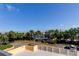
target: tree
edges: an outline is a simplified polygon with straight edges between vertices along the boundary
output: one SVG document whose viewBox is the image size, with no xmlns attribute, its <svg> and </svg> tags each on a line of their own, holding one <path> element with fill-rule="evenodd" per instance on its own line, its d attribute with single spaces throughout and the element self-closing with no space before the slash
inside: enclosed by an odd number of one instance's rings
<svg viewBox="0 0 79 59">
<path fill-rule="evenodd" d="M 65 30 L 63 35 L 64 39 L 69 39 L 71 36 L 71 34 L 66 30 Z"/>
<path fill-rule="evenodd" d="M 30 35 L 30 39 L 32 40 L 34 38 L 32 36 L 34 35 L 34 31 L 32 30 L 29 31 Z"/>
<path fill-rule="evenodd" d="M 17 36 L 15 32 L 11 31 L 8 33 L 9 41 L 13 41 L 16 40 Z"/>
<path fill-rule="evenodd" d="M 34 34 L 34 30 L 30 30 L 29 32 L 32 36 Z"/>
<path fill-rule="evenodd" d="M 45 37 L 50 39 L 50 35 L 49 31 L 46 31 L 44 35 Z"/>
<path fill-rule="evenodd" d="M 0 35 L 0 40 L 1 44 L 7 44 L 9 39 L 7 35 L 3 34 Z"/>
<path fill-rule="evenodd" d="M 24 38 L 27 40 L 31 40 L 31 34 L 28 32 L 24 34 Z"/>
<path fill-rule="evenodd" d="M 24 33 L 21 33 L 17 32 L 16 35 L 17 40 L 23 40 Z"/>
<path fill-rule="evenodd" d="M 71 38 L 70 36 L 71 40 L 74 40 L 76 35 L 76 28 L 70 28 L 69 31 Z"/>
</svg>

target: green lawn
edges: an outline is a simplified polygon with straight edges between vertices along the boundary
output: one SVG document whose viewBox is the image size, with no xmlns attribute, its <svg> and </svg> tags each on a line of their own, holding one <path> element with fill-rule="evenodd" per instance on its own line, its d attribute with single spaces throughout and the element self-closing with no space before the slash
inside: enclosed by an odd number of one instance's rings
<svg viewBox="0 0 79 59">
<path fill-rule="evenodd" d="M 12 45 L 8 44 L 6 45 L 0 45 L 0 50 L 4 50 L 4 49 L 12 47 Z"/>
</svg>

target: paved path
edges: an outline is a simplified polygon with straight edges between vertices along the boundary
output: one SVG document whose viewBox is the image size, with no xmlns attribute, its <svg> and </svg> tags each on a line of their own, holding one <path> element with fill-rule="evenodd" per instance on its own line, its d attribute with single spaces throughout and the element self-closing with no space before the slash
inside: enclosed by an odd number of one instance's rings
<svg viewBox="0 0 79 59">
<path fill-rule="evenodd" d="M 39 42 L 37 42 L 26 40 L 18 40 L 10 44 L 15 45 L 16 48 L 21 46 L 26 45 L 29 43 L 35 43 L 35 44 L 47 46 L 51 47 L 55 46 L 53 47 L 58 47 L 63 48 L 65 46 L 61 44 L 47 44 Z"/>
</svg>

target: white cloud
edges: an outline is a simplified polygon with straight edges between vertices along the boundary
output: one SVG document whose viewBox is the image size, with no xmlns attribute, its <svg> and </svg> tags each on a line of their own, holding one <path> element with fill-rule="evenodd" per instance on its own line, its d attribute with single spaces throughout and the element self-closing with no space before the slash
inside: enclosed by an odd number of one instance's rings
<svg viewBox="0 0 79 59">
<path fill-rule="evenodd" d="M 6 10 L 11 11 L 15 11 L 19 12 L 20 10 L 21 9 L 17 8 L 16 7 L 9 4 L 0 4 L 0 10 Z"/>
<path fill-rule="evenodd" d="M 14 10 L 14 7 L 10 5 L 5 5 L 7 9 L 7 10 L 11 11 Z"/>
<path fill-rule="evenodd" d="M 60 24 L 60 27 L 65 26 L 62 24 Z"/>
<path fill-rule="evenodd" d="M 5 5 L 8 11 L 15 11 L 19 12 L 21 10 L 11 5 L 7 4 Z"/>
<path fill-rule="evenodd" d="M 79 25 L 78 24 L 75 24 L 71 26 L 73 27 L 76 28 L 74 27 L 79 27 Z"/>
</svg>

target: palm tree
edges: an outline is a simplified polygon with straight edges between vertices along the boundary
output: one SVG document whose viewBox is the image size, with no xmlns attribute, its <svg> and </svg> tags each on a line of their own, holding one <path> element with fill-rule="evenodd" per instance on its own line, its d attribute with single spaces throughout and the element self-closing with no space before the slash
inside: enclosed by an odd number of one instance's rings
<svg viewBox="0 0 79 59">
<path fill-rule="evenodd" d="M 31 40 L 31 35 L 28 31 L 25 35 L 25 37 L 27 40 Z"/>
<path fill-rule="evenodd" d="M 47 30 L 44 35 L 46 38 L 49 38 L 49 34 Z"/>
<path fill-rule="evenodd" d="M 9 41 L 14 41 L 17 37 L 15 32 L 11 31 L 8 33 Z"/>
<path fill-rule="evenodd" d="M 31 41 L 33 39 L 34 31 L 35 30 L 30 30 L 29 32 L 31 37 Z"/>
<path fill-rule="evenodd" d="M 36 40 L 39 41 L 41 41 L 39 40 L 43 37 L 43 33 L 41 31 L 37 30 L 38 31 L 34 32 L 35 39 L 34 37 L 33 41 L 34 39 L 34 45 Z"/>
<path fill-rule="evenodd" d="M 0 35 L 0 40 L 2 43 L 3 44 L 7 44 L 9 39 L 7 35 L 3 34 Z"/>
<path fill-rule="evenodd" d="M 23 37 L 24 33 L 17 32 L 16 35 L 17 39 L 19 40 L 23 40 Z"/>
<path fill-rule="evenodd" d="M 76 28 L 73 28 L 69 29 L 69 32 L 71 36 L 71 38 L 70 36 L 71 40 L 74 40 L 76 35 Z"/>
<path fill-rule="evenodd" d="M 3 42 L 3 38 L 1 33 L 0 35 L 0 44 L 4 43 Z"/>
</svg>

